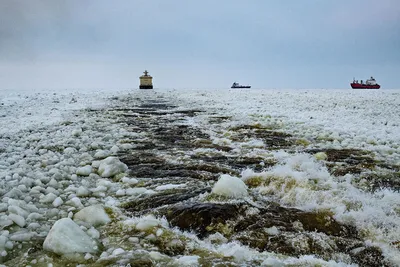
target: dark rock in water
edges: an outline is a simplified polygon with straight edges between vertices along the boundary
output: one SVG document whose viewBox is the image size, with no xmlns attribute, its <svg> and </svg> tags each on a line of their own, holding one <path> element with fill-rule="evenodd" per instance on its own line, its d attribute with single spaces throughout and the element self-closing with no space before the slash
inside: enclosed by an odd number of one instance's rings
<svg viewBox="0 0 400 267">
<path fill-rule="evenodd" d="M 268 128 L 263 127 L 257 124 L 255 125 L 245 125 L 236 127 L 229 129 L 236 133 L 232 138 L 232 140 L 241 142 L 249 138 L 254 138 L 263 140 L 264 142 L 270 149 L 285 148 L 292 146 L 294 142 L 291 135 L 283 132 L 274 131 Z"/>
<path fill-rule="evenodd" d="M 201 180 L 216 180 L 221 175 L 218 173 L 212 173 L 204 171 L 186 169 L 188 168 L 188 166 L 182 165 L 158 164 L 143 164 L 134 167 L 136 168 L 132 168 L 129 173 L 131 176 L 138 177 L 152 178 L 153 177 L 166 177 L 164 178 L 173 177 L 182 177 L 183 179 L 188 178 L 193 178 Z M 126 164 L 130 167 L 133 165 Z"/>
<path fill-rule="evenodd" d="M 186 204 L 178 204 L 167 208 L 162 212 L 167 218 L 171 225 L 186 231 L 194 231 L 200 239 L 218 231 L 231 241 L 236 240 L 250 247 L 263 251 L 271 251 L 292 256 L 299 256 L 307 254 L 314 254 L 327 260 L 331 259 L 332 255 L 339 252 L 349 255 L 353 262 L 361 264 L 365 262 L 375 262 L 384 266 L 382 253 L 377 247 L 371 247 L 364 251 L 366 256 L 359 256 L 363 250 L 357 248 L 364 247 L 364 242 L 358 238 L 358 233 L 354 227 L 341 224 L 335 220 L 330 212 L 306 212 L 292 208 L 285 208 L 273 203 L 266 208 L 258 208 L 259 212 L 253 212 L 250 216 L 249 211 L 255 207 L 245 203 L 229 204 L 205 203 L 188 203 Z"/>
<path fill-rule="evenodd" d="M 237 170 L 241 170 L 249 168 L 256 171 L 260 171 L 268 167 L 274 166 L 276 163 L 276 161 L 267 160 L 261 157 L 248 157 L 244 156 L 240 157 L 229 157 L 222 155 L 217 154 L 213 155 L 211 154 L 203 155 L 191 155 L 191 159 L 198 161 L 207 162 L 214 164 L 218 164 L 219 166 L 223 165 L 225 170 L 231 168 L 230 171 L 221 172 L 239 176 L 240 172 Z M 260 163 L 263 162 L 263 164 Z"/>
<path fill-rule="evenodd" d="M 159 126 L 151 131 L 156 141 L 164 146 L 177 148 L 181 147 L 185 147 L 187 149 L 194 146 L 192 141 L 198 138 L 208 138 L 208 135 L 195 128 L 184 125 L 170 125 L 166 126 Z"/>
<path fill-rule="evenodd" d="M 199 188 L 192 190 L 194 189 L 188 189 L 170 190 L 166 190 L 157 194 L 135 200 L 128 203 L 123 204 L 123 208 L 124 208 L 129 212 L 144 212 L 150 210 L 148 209 L 153 209 L 161 207 L 165 205 L 169 205 L 184 201 L 197 196 L 206 192 L 211 191 L 211 188 Z"/>
<path fill-rule="evenodd" d="M 338 251 L 347 252 L 348 247 L 359 246 L 363 244 L 358 238 L 355 228 L 343 225 L 334 220 L 329 214 L 321 213 L 304 212 L 299 210 L 276 206 L 268 209 L 261 209 L 259 214 L 245 218 L 236 225 L 234 238 L 251 247 L 256 248 L 261 251 L 272 251 L 293 256 L 298 256 L 306 254 L 315 254 L 328 260 L 332 254 Z"/>
<path fill-rule="evenodd" d="M 376 247 L 360 247 L 351 251 L 350 253 L 355 262 L 361 266 L 370 267 L 381 266 L 385 267 L 389 267 L 393 266 L 385 261 L 384 257 L 383 257 L 381 249 Z"/>
<path fill-rule="evenodd" d="M 350 253 L 351 250 L 364 246 L 364 242 L 358 238 L 358 233 L 355 227 L 341 224 L 335 220 L 330 212 L 305 212 L 297 209 L 287 208 L 271 205 L 271 207 L 264 209 L 260 209 L 259 213 L 252 216 L 245 217 L 236 224 L 235 229 L 235 233 L 232 238 L 240 241 L 244 244 L 262 251 L 272 251 L 293 256 L 298 256 L 306 254 L 315 254 L 327 260 L 331 259 L 332 254 L 339 252 L 348 254 L 354 262 L 364 265 L 360 257 L 355 254 Z M 384 266 L 382 253 L 379 248 L 371 247 L 368 253 L 373 260 L 369 259 L 364 262 L 376 262 L 378 265 L 373 266 Z M 275 231 L 267 230 L 272 228 L 270 227 L 275 227 Z"/>
<path fill-rule="evenodd" d="M 170 256 L 175 256 L 184 254 L 186 248 L 184 243 L 179 239 L 173 239 L 175 240 L 170 240 L 170 241 L 166 243 L 161 240 L 156 240 L 154 243 L 160 250 L 163 253 Z"/>
<path fill-rule="evenodd" d="M 177 110 L 176 113 L 181 114 L 183 114 L 188 117 L 193 117 L 197 115 L 199 113 L 205 112 L 201 110 Z"/>
<path fill-rule="evenodd" d="M 132 166 L 143 164 L 163 164 L 165 160 L 164 159 L 159 157 L 154 153 L 146 152 L 147 151 L 143 151 L 139 152 L 134 152 L 130 154 L 126 155 L 125 155 L 120 159 L 126 164 Z"/>
<path fill-rule="evenodd" d="M 332 218 L 331 214 L 319 212 L 321 213 L 304 212 L 300 210 L 292 208 L 286 208 L 276 205 L 272 205 L 268 209 L 259 208 L 260 212 L 253 215 L 247 215 L 243 212 L 250 207 L 244 204 L 226 204 L 204 203 L 190 203 L 192 204 L 178 205 L 169 208 L 167 217 L 172 219 L 171 223 L 185 230 L 189 227 L 192 230 L 200 229 L 204 231 L 210 224 L 223 223 L 227 220 L 234 218 L 234 231 L 237 233 L 243 231 L 258 230 L 261 228 L 269 228 L 274 226 L 286 231 L 294 232 L 299 230 L 293 225 L 297 221 L 301 226 L 302 231 L 316 232 L 320 232 L 330 236 L 350 237 L 356 237 L 357 233 L 354 227 L 342 225 Z M 235 218 L 240 214 L 241 219 Z M 187 225 L 188 221 L 190 221 L 190 225 Z"/>
<path fill-rule="evenodd" d="M 210 124 L 219 124 L 223 122 L 229 121 L 232 118 L 228 116 L 210 116 L 208 120 Z"/>
<path fill-rule="evenodd" d="M 197 148 L 209 148 L 218 150 L 226 152 L 232 151 L 230 150 L 234 149 L 228 146 L 224 146 L 216 144 L 215 145 L 212 141 L 208 139 L 199 138 L 193 141 L 193 145 Z"/>
<path fill-rule="evenodd" d="M 137 267 L 151 267 L 155 265 L 151 259 L 131 259 L 128 264 L 124 265 L 126 266 Z"/>
<path fill-rule="evenodd" d="M 135 152 L 131 154 L 122 156 L 121 161 L 128 165 L 130 169 L 130 175 L 137 177 L 189 177 L 204 180 L 216 180 L 222 174 L 240 175 L 239 173 L 228 166 L 222 164 L 208 163 L 199 163 L 198 161 L 176 164 L 167 163 L 164 159 L 157 156 L 153 153 L 145 152 L 139 153 Z"/>
<path fill-rule="evenodd" d="M 354 174 L 358 174 L 366 170 L 374 169 L 378 162 L 373 158 L 372 152 L 358 149 L 312 149 L 310 150 L 306 150 L 307 153 L 314 153 L 322 152 L 326 153 L 327 157 L 327 166 L 331 174 L 338 176 L 342 176 L 349 173 Z"/>
<path fill-rule="evenodd" d="M 388 171 L 381 173 L 376 172 L 374 173 L 368 173 L 364 174 L 359 177 L 359 180 L 364 179 L 366 184 L 370 188 L 367 188 L 368 190 L 373 192 L 377 190 L 379 190 L 383 188 L 390 188 L 390 189 L 395 191 L 400 192 L 400 172 L 386 172 Z"/>
<path fill-rule="evenodd" d="M 192 203 L 188 204 L 178 205 L 167 210 L 166 217 L 172 226 L 176 226 L 183 230 L 190 231 L 195 231 L 199 237 L 203 237 L 211 233 L 216 233 L 219 229 L 213 228 L 225 224 L 230 220 L 234 220 L 240 214 L 240 206 L 232 204 L 199 203 Z"/>
<path fill-rule="evenodd" d="M 325 234 L 333 236 L 348 237 L 357 237 L 357 232 L 355 227 L 347 226 L 339 223 L 332 217 L 333 215 L 332 213 L 322 212 L 298 212 L 293 214 L 293 218 L 298 221 L 302 223 L 304 230 L 308 231 L 312 231 L 321 232 Z"/>
<path fill-rule="evenodd" d="M 286 231 L 294 232 L 300 230 L 295 226 L 297 221 L 300 225 L 302 231 L 319 232 L 332 236 L 342 236 L 340 237 L 356 236 L 357 233 L 354 227 L 343 225 L 339 223 L 332 217 L 332 213 L 328 212 L 306 212 L 293 208 L 286 208 L 273 203 L 272 203 L 266 208 L 259 208 L 260 212 L 254 215 L 244 217 L 244 219 L 237 223 L 234 230 L 238 232 L 245 230 L 250 230 L 262 228 L 276 227 L 284 229 Z"/>
</svg>

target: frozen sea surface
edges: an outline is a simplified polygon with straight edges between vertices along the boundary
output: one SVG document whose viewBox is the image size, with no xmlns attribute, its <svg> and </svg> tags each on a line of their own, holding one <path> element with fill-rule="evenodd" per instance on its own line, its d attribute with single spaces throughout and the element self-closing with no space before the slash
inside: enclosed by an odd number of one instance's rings
<svg viewBox="0 0 400 267">
<path fill-rule="evenodd" d="M 255 90 L 251 89 L 191 90 L 118 90 L 0 92 L 0 263 L 9 266 L 42 266 L 48 263 L 58 266 L 84 264 L 88 266 L 123 266 L 127 264 L 149 266 L 209 266 L 230 264 L 234 266 L 364 266 L 400 266 L 400 99 L 398 90 Z"/>
</svg>

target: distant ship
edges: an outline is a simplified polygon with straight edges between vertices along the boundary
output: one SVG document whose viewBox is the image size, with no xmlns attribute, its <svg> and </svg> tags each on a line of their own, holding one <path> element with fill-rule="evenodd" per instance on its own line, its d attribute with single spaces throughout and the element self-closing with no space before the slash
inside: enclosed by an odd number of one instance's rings
<svg viewBox="0 0 400 267">
<path fill-rule="evenodd" d="M 371 78 L 366 80 L 364 84 L 362 79 L 359 83 L 358 80 L 353 79 L 353 82 L 351 83 L 350 84 L 353 89 L 380 89 L 380 86 L 372 76 L 371 77 Z"/>
<path fill-rule="evenodd" d="M 249 85 L 239 85 L 239 83 L 234 82 L 231 87 L 232 88 L 251 88 L 251 86 Z"/>
<path fill-rule="evenodd" d="M 139 77 L 140 81 L 139 89 L 153 89 L 152 76 L 149 75 L 147 70 L 145 70 L 143 75 Z"/>
</svg>

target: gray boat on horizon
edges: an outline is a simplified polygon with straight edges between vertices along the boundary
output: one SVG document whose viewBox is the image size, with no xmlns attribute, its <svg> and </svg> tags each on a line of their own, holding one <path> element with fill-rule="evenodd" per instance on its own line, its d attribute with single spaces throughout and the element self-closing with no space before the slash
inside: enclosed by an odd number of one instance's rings
<svg viewBox="0 0 400 267">
<path fill-rule="evenodd" d="M 251 88 L 251 86 L 249 85 L 240 85 L 239 83 L 235 82 L 234 82 L 231 87 L 232 88 Z"/>
</svg>

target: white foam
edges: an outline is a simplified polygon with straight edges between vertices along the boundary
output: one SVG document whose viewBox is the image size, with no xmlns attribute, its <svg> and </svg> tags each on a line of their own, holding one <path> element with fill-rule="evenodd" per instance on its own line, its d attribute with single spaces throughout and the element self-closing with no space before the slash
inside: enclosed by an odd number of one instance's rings
<svg viewBox="0 0 400 267">
<path fill-rule="evenodd" d="M 160 191 L 173 189 L 186 187 L 186 184 L 168 184 L 164 185 L 158 186 L 154 189 L 157 191 Z"/>
</svg>

